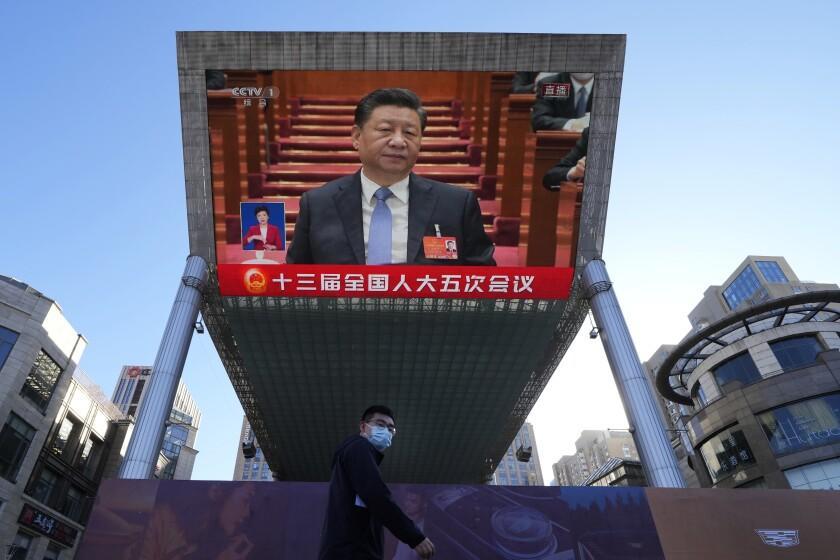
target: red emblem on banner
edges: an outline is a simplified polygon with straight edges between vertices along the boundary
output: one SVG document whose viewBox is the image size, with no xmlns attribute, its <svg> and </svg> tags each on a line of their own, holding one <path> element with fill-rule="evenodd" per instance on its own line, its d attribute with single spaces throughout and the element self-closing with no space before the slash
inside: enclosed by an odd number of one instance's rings
<svg viewBox="0 0 840 560">
<path fill-rule="evenodd" d="M 246 290 L 248 294 L 260 295 L 267 293 L 268 282 L 265 274 L 261 270 L 254 268 L 250 268 L 245 271 L 243 279 Z"/>
</svg>

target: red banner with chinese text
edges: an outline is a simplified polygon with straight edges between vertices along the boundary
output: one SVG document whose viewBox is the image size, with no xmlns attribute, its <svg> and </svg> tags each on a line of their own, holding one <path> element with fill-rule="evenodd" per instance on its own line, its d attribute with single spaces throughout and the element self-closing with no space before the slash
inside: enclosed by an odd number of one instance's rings
<svg viewBox="0 0 840 560">
<path fill-rule="evenodd" d="M 221 296 L 345 297 L 488 299 L 567 299 L 571 290 L 574 268 L 538 267 L 406 266 L 334 265 L 294 265 L 218 264 L 218 275 Z"/>
</svg>

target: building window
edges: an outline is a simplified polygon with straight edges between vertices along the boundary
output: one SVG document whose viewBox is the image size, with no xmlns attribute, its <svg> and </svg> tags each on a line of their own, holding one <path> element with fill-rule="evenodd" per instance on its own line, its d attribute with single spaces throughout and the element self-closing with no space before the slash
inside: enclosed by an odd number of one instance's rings
<svg viewBox="0 0 840 560">
<path fill-rule="evenodd" d="M 693 387 L 691 393 L 692 398 L 696 406 L 701 408 L 706 406 L 709 401 L 702 386 L 700 382 L 697 382 Z"/>
<path fill-rule="evenodd" d="M 1 370 L 17 339 L 19 335 L 15 332 L 0 326 L 0 370 Z"/>
<path fill-rule="evenodd" d="M 54 437 L 51 447 L 52 453 L 66 459 L 73 454 L 79 442 L 79 435 L 82 428 L 82 423 L 73 419 L 68 414 L 64 419 Z"/>
<path fill-rule="evenodd" d="M 33 427 L 26 423 L 14 413 L 10 413 L 8 420 L 0 432 L 0 475 L 14 483 L 21 464 L 27 452 L 36 431 Z"/>
<path fill-rule="evenodd" d="M 719 387 L 723 389 L 726 384 L 735 381 L 739 381 L 745 386 L 756 382 L 762 379 L 760 372 L 755 365 L 749 352 L 743 352 L 730 359 L 714 368 L 713 373 Z"/>
<path fill-rule="evenodd" d="M 840 458 L 835 458 L 790 469 L 783 471 L 792 489 L 797 489 L 840 490 Z"/>
<path fill-rule="evenodd" d="M 35 362 L 25 382 L 20 394 L 39 408 L 43 413 L 46 409 L 62 371 L 59 365 L 42 350 L 41 350 L 36 358 Z"/>
<path fill-rule="evenodd" d="M 67 491 L 62 512 L 70 518 L 76 521 L 81 521 L 82 513 L 84 502 L 84 494 L 79 489 L 74 486 L 70 486 Z"/>
<path fill-rule="evenodd" d="M 788 283 L 789 281 L 779 265 L 776 261 L 756 261 L 756 265 L 766 280 L 771 283 Z"/>
<path fill-rule="evenodd" d="M 745 465 L 754 463 L 755 459 L 742 431 L 731 427 L 721 432 L 701 445 L 699 449 L 713 483 L 717 482 L 731 475 Z"/>
<path fill-rule="evenodd" d="M 139 379 L 135 387 L 130 403 L 131 404 L 136 406 L 139 402 L 143 393 L 143 389 L 145 384 L 145 380 Z"/>
<path fill-rule="evenodd" d="M 27 534 L 19 531 L 15 536 L 13 541 L 6 551 L 6 558 L 9 560 L 26 560 L 30 548 L 32 543 L 32 538 Z"/>
<path fill-rule="evenodd" d="M 61 556 L 62 549 L 57 545 L 51 542 L 48 546 L 47 550 L 44 555 L 43 560 L 59 560 Z"/>
<path fill-rule="evenodd" d="M 806 335 L 781 340 L 769 343 L 771 349 L 784 370 L 794 369 L 809 365 L 816 362 L 818 354 L 822 352 L 823 348 L 814 335 Z"/>
<path fill-rule="evenodd" d="M 30 489 L 27 493 L 35 499 L 48 506 L 53 507 L 57 490 L 59 483 L 59 475 L 52 470 L 47 468 L 43 468 L 38 477 L 31 485 Z"/>
<path fill-rule="evenodd" d="M 186 428 L 180 425 L 169 425 L 166 430 L 163 446 L 164 453 L 171 459 L 177 459 L 180 454 L 182 446 L 186 444 L 188 433 Z"/>
<path fill-rule="evenodd" d="M 760 283 L 756 275 L 751 266 L 747 266 L 732 282 L 723 292 L 723 296 L 731 310 L 736 309 L 742 302 L 751 297 L 760 286 Z"/>
<path fill-rule="evenodd" d="M 758 415 L 758 419 L 770 443 L 771 448 L 776 455 L 791 453 L 840 441 L 840 394 L 832 394 L 780 407 Z"/>
<path fill-rule="evenodd" d="M 78 467 L 83 469 L 85 475 L 89 478 L 93 478 L 97 471 L 104 447 L 104 442 L 93 436 L 90 436 L 82 449 L 78 463 Z"/>
</svg>

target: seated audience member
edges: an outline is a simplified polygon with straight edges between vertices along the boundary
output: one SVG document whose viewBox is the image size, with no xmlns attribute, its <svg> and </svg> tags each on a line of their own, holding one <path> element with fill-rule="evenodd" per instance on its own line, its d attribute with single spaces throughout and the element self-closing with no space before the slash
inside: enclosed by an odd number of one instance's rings
<svg viewBox="0 0 840 560">
<path fill-rule="evenodd" d="M 516 72 L 513 78 L 511 93 L 535 93 L 535 83 L 538 73 L 536 72 Z"/>
<path fill-rule="evenodd" d="M 558 73 L 560 74 L 541 75 L 537 77 L 536 86 L 537 99 L 532 109 L 531 122 L 534 131 L 545 130 L 556 130 L 579 131 L 589 126 L 589 115 L 591 111 L 594 80 L 594 73 Z M 565 97 L 558 96 L 554 97 L 543 96 L 542 86 L 550 83 L 570 84 L 572 91 Z"/>
<path fill-rule="evenodd" d="M 583 130 L 581 137 L 571 151 L 544 175 L 543 180 L 543 186 L 549 190 L 556 191 L 560 189 L 560 183 L 570 181 L 575 181 L 580 182 L 584 180 L 585 173 L 586 157 L 588 146 L 588 139 L 589 129 L 588 127 Z"/>
</svg>

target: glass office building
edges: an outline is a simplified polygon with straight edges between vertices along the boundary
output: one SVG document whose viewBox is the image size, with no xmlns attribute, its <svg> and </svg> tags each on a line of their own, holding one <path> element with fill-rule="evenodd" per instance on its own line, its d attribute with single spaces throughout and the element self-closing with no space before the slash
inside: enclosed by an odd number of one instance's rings
<svg viewBox="0 0 840 560">
<path fill-rule="evenodd" d="M 534 432 L 533 425 L 526 422 L 519 431 L 493 474 L 491 484 L 498 485 L 525 486 L 543 486 L 544 484 Z"/>
<path fill-rule="evenodd" d="M 697 485 L 705 487 L 747 487 L 840 489 L 840 292 L 837 285 L 802 282 L 782 257 L 748 257 L 722 286 L 712 286 L 689 316 L 694 328 L 679 345 L 664 347 L 645 365 L 654 378 L 674 428 L 674 447 L 683 453 L 684 469 L 692 469 Z"/>
<path fill-rule="evenodd" d="M 180 382 L 166 427 L 164 440 L 154 474 L 156 478 L 165 479 L 187 480 L 191 478 L 195 458 L 198 452 L 195 444 L 201 420 L 201 412 L 185 384 Z M 144 396 L 153 369 L 149 366 L 123 366 L 112 399 L 117 408 L 127 416 L 135 416 Z"/>
</svg>

